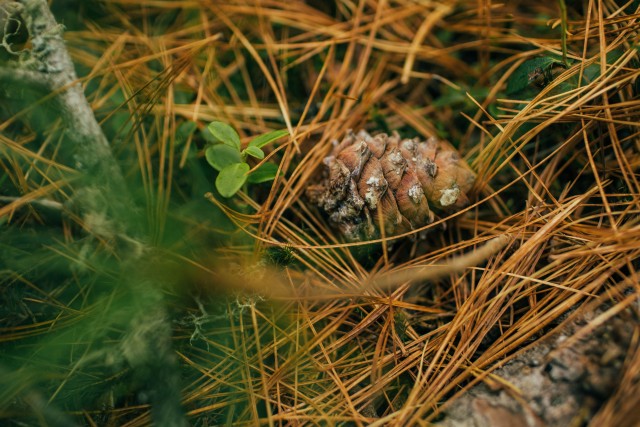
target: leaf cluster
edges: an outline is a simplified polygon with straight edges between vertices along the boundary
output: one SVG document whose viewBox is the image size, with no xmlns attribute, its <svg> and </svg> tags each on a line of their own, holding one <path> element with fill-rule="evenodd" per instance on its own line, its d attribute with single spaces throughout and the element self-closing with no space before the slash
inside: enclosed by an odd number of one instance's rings
<svg viewBox="0 0 640 427">
<path fill-rule="evenodd" d="M 216 182 L 216 188 L 223 197 L 231 197 L 241 189 L 245 183 L 257 184 L 273 180 L 278 174 L 278 165 L 270 162 L 265 162 L 252 172 L 248 161 L 249 156 L 262 161 L 266 156 L 262 148 L 267 145 L 288 134 L 286 129 L 277 130 L 263 134 L 251 140 L 246 148 L 242 149 L 240 138 L 237 132 L 228 124 L 218 121 L 213 121 L 206 128 L 218 143 L 208 147 L 205 152 L 206 159 L 211 166 L 219 172 Z"/>
</svg>

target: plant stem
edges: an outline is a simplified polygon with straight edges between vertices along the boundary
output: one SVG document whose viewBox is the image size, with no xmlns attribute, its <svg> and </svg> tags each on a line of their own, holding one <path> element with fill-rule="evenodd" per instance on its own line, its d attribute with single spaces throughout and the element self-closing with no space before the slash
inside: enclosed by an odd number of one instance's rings
<svg viewBox="0 0 640 427">
<path fill-rule="evenodd" d="M 567 9 L 565 0 L 558 0 L 561 13 L 561 33 L 562 55 L 562 59 L 564 64 L 567 69 L 569 65 L 567 61 L 567 27 L 568 29 L 567 22 Z"/>
</svg>

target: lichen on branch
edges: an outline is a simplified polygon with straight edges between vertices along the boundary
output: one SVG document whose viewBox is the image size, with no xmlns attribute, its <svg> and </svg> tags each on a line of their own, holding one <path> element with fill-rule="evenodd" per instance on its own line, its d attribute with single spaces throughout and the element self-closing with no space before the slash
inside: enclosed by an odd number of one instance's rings
<svg viewBox="0 0 640 427">
<path fill-rule="evenodd" d="M 63 144 L 61 152 L 64 161 L 84 175 L 89 182 L 89 186 L 99 187 L 107 193 L 121 195 L 115 200 L 110 200 L 108 205 L 100 206 L 100 210 L 114 213 L 118 210 L 126 211 L 125 206 L 129 204 L 125 183 L 118 165 L 112 154 L 109 143 L 95 117 L 92 109 L 85 96 L 63 37 L 63 26 L 57 23 L 45 0 L 18 0 L 5 7 L 6 11 L 18 16 L 28 31 L 31 48 L 22 52 L 19 60 L 10 63 L 0 68 L 0 80 L 16 82 L 20 78 L 23 84 L 45 90 L 50 94 L 54 94 L 53 101 L 62 121 L 61 138 Z M 78 203 L 82 210 L 83 201 Z"/>
<path fill-rule="evenodd" d="M 63 27 L 57 23 L 46 0 L 20 0 L 11 4 L 28 30 L 31 49 L 23 51 L 22 59 L 0 69 L 0 79 L 9 79 L 12 74 L 29 77 L 21 86 L 39 83 L 41 89 L 47 89 L 44 95 L 54 103 L 59 114 L 48 123 L 37 123 L 42 132 L 59 132 L 62 160 L 79 172 L 83 178 L 75 181 L 73 203 L 68 208 L 80 211 L 84 229 L 100 239 L 85 239 L 83 249 L 95 249 L 96 242 L 115 241 L 127 243 L 117 247 L 118 263 L 121 275 L 131 277 L 138 269 L 147 249 L 144 238 L 133 227 L 135 205 L 129 193 L 117 160 L 113 156 L 109 142 L 96 119 L 93 111 L 85 96 L 63 37 Z M 141 277 L 137 280 L 132 280 L 131 291 L 139 304 L 122 339 L 123 345 L 122 356 L 139 376 L 152 406 L 152 415 L 157 425 L 185 426 L 186 422 L 180 399 L 180 378 L 171 342 L 172 327 L 164 306 L 162 289 L 167 283 L 150 282 Z"/>
</svg>

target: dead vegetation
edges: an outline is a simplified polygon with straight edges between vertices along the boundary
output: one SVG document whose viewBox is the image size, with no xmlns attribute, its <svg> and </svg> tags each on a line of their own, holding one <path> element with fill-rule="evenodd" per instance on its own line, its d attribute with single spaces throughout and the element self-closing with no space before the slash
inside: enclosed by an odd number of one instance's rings
<svg viewBox="0 0 640 427">
<path fill-rule="evenodd" d="M 602 310 L 575 332 L 576 340 L 620 313 L 627 313 L 632 334 L 616 388 L 595 403 L 581 424 L 612 425 L 633 416 L 638 404 L 638 266 L 640 234 L 638 33 L 639 3 L 592 0 L 569 6 L 563 22 L 560 2 L 418 1 L 405 0 L 319 1 L 110 1 L 100 3 L 101 13 L 69 27 L 64 36 L 90 103 L 138 203 L 132 222 L 144 237 L 144 262 L 121 269 L 123 237 L 96 233 L 96 224 L 73 214 L 74 193 L 81 185 L 61 159 L 65 140 L 54 130 L 33 125 L 45 101 L 2 106 L 1 137 L 3 257 L 1 338 L 12 385 L 0 392 L 0 415 L 7 420 L 25 420 L 31 410 L 47 421 L 56 417 L 34 402 L 42 400 L 86 425 L 149 425 L 149 400 L 136 391 L 143 383 L 125 362 L 133 344 L 124 320 L 145 296 L 121 284 L 130 281 L 156 282 L 169 276 L 162 302 L 172 315 L 173 341 L 181 373 L 183 403 L 191 425 L 427 425 L 436 421 L 477 383 L 502 381 L 491 373 L 581 315 Z M 401 235 L 385 235 L 371 242 L 345 242 L 304 196 L 307 186 L 318 182 L 323 160 L 348 129 L 386 132 L 397 130 L 405 137 L 442 137 L 457 147 L 477 175 L 470 206 Z M 181 133 L 181 126 L 192 121 L 201 129 L 213 119 L 231 123 L 245 140 L 272 129 L 287 128 L 292 136 L 275 145 L 265 160 L 278 163 L 283 174 L 271 184 L 252 185 L 228 201 L 212 193 L 214 173 L 201 159 L 205 141 L 200 132 Z M 62 219 L 32 201 L 63 203 Z M 34 266 L 18 260 L 35 247 L 40 261 Z M 71 268 L 46 267 L 47 259 L 70 260 Z M 24 234 L 42 236 L 27 245 Z M 37 358 L 52 349 L 51 361 Z M 517 398 L 518 388 L 503 384 Z"/>
</svg>

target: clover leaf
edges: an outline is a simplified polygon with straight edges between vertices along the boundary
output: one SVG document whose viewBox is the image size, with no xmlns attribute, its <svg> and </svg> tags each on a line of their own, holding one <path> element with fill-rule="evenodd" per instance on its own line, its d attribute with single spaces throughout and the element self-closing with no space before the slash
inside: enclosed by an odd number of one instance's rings
<svg viewBox="0 0 640 427">
<path fill-rule="evenodd" d="M 271 163 L 265 163 L 251 173 L 248 177 L 247 182 L 254 184 L 267 182 L 273 180 L 277 176 L 278 170 L 278 165 Z"/>
<path fill-rule="evenodd" d="M 255 138 L 249 143 L 249 147 L 256 147 L 260 148 L 284 136 L 289 134 L 288 129 L 280 129 L 282 130 L 277 130 L 266 133 Z"/>
<path fill-rule="evenodd" d="M 213 135 L 215 139 L 227 145 L 236 148 L 239 152 L 241 144 L 239 136 L 237 132 L 229 125 L 223 122 L 217 121 L 209 123 L 208 128 L 209 132 Z"/>
<path fill-rule="evenodd" d="M 240 152 L 236 149 L 227 145 L 219 144 L 208 147 L 205 152 L 206 159 L 213 168 L 220 171 L 229 165 L 236 163 L 241 163 L 243 160 Z"/>
<path fill-rule="evenodd" d="M 264 152 L 259 148 L 254 146 L 250 146 L 243 150 L 243 153 L 247 154 L 259 159 L 263 159 L 265 156 Z"/>
<path fill-rule="evenodd" d="M 207 140 L 215 144 L 205 149 L 205 157 L 208 163 L 219 172 L 215 182 L 218 192 L 224 197 L 231 197 L 236 193 L 247 183 L 256 184 L 271 181 L 277 176 L 279 167 L 275 163 L 267 162 L 263 164 L 250 174 L 251 166 L 246 162 L 249 156 L 259 159 L 264 159 L 265 155 L 263 147 L 288 134 L 286 129 L 273 131 L 259 136 L 250 141 L 247 147 L 243 151 L 238 133 L 228 124 L 218 121 L 214 121 L 207 126 L 207 130 L 204 134 Z"/>
<path fill-rule="evenodd" d="M 222 169 L 216 180 L 216 188 L 223 197 L 231 197 L 242 187 L 247 179 L 247 174 L 251 167 L 246 163 L 235 163 L 230 165 L 229 165 Z"/>
</svg>

